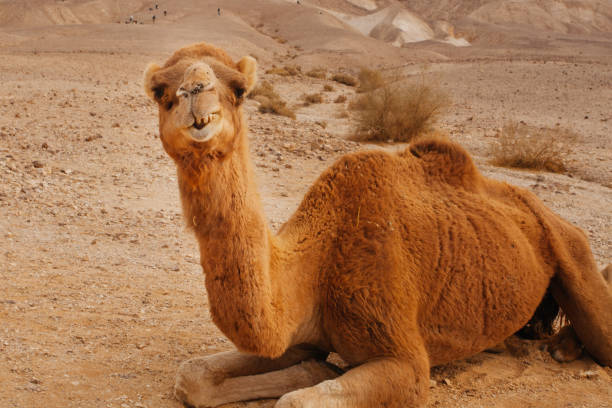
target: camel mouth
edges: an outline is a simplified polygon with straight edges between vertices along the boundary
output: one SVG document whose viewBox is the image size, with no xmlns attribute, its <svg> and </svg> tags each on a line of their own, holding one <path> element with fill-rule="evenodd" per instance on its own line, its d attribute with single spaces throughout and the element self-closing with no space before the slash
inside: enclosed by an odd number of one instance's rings
<svg viewBox="0 0 612 408">
<path fill-rule="evenodd" d="M 218 111 L 208 114 L 204 115 L 203 117 L 195 120 L 192 126 L 193 127 L 198 130 L 202 129 L 209 124 L 219 119 L 220 116 Z"/>
<path fill-rule="evenodd" d="M 211 139 L 218 131 L 220 127 L 221 123 L 220 118 L 221 120 L 220 112 L 216 112 L 204 115 L 202 118 L 196 119 L 189 129 L 189 134 L 194 141 L 201 142 L 205 142 Z"/>
</svg>

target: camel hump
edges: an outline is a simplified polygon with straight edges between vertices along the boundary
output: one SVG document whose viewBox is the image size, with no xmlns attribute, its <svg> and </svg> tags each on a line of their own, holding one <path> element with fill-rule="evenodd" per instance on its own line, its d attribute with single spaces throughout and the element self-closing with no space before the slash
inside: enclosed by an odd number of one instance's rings
<svg viewBox="0 0 612 408">
<path fill-rule="evenodd" d="M 450 141 L 438 138 L 426 138 L 413 143 L 408 148 L 402 155 L 410 154 L 419 160 L 427 178 L 442 181 L 448 184 L 462 186 L 470 190 L 476 190 L 481 185 L 483 178 L 475 166 L 470 156 L 466 150 L 458 144 Z"/>
</svg>

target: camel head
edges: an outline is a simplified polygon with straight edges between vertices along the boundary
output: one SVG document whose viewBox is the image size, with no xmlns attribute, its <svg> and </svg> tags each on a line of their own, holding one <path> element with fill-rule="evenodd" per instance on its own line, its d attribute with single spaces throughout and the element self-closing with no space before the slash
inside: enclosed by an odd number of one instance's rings
<svg viewBox="0 0 612 408">
<path fill-rule="evenodd" d="M 155 64 L 150 64 L 145 71 L 144 80 L 145 92 L 158 104 L 160 137 L 167 153 L 176 160 L 187 155 L 225 155 L 234 149 L 244 128 L 241 104 L 256 82 L 256 62 L 252 57 L 246 56 L 236 63 L 223 51 L 207 44 L 201 43 L 180 49 L 161 67 Z"/>
</svg>

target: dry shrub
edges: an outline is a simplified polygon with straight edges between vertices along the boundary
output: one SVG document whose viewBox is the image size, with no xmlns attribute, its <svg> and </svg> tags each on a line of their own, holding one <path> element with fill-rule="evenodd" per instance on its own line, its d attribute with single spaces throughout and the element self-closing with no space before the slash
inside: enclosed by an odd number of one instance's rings
<svg viewBox="0 0 612 408">
<path fill-rule="evenodd" d="M 294 112 L 290 108 L 286 106 L 286 102 L 278 95 L 271 84 L 266 81 L 262 81 L 249 95 L 248 97 L 260 102 L 259 111 L 263 113 L 273 113 L 295 119 L 296 117 Z"/>
<path fill-rule="evenodd" d="M 262 96 L 266 97 L 270 99 L 280 99 L 280 97 L 275 91 L 273 86 L 270 82 L 266 81 L 262 81 L 249 93 L 248 97 L 257 100 L 257 97 Z"/>
<path fill-rule="evenodd" d="M 314 68 L 306 73 L 307 76 L 319 79 L 325 79 L 327 75 L 327 73 L 325 69 L 323 68 Z"/>
<path fill-rule="evenodd" d="M 510 122 L 503 127 L 497 135 L 497 142 L 491 147 L 491 163 L 499 166 L 530 169 L 561 173 L 567 171 L 567 160 L 577 140 L 577 135 L 570 130 L 559 128 L 541 128 L 527 125 L 523 122 Z"/>
<path fill-rule="evenodd" d="M 356 78 L 349 74 L 343 73 L 337 73 L 332 76 L 332 80 L 350 86 L 356 86 L 358 82 Z"/>
<path fill-rule="evenodd" d="M 331 85 L 327 84 L 323 86 L 323 91 L 326 92 L 330 92 L 334 91 L 334 89 Z"/>
<path fill-rule="evenodd" d="M 423 78 L 418 84 L 405 84 L 398 82 L 388 83 L 376 90 L 361 95 L 348 106 L 357 112 L 355 140 L 368 141 L 386 141 L 407 142 L 424 133 L 430 132 L 440 115 L 450 104 L 448 96 L 435 83 L 426 83 Z"/>
<path fill-rule="evenodd" d="M 344 95 L 339 95 L 334 101 L 334 103 L 344 103 L 347 99 L 348 98 Z"/>
<path fill-rule="evenodd" d="M 283 76 L 296 76 L 301 74 L 301 68 L 298 66 L 286 66 L 282 67 L 274 67 L 266 71 L 266 74 L 273 74 Z"/>
<path fill-rule="evenodd" d="M 304 96 L 304 99 L 307 104 L 315 104 L 322 103 L 323 101 L 323 96 L 319 93 L 316 93 L 312 94 L 308 94 Z"/>
<path fill-rule="evenodd" d="M 380 88 L 385 85 L 385 81 L 382 75 L 379 71 L 367 69 L 362 67 L 358 75 L 359 83 L 358 92 L 370 92 Z"/>
</svg>

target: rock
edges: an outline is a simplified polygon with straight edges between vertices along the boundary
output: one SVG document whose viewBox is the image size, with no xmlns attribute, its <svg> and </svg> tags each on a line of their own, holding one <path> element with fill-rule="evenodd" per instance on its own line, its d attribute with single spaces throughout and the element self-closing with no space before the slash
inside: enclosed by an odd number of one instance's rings
<svg viewBox="0 0 612 408">
<path fill-rule="evenodd" d="M 600 373 L 598 371 L 594 370 L 582 370 L 584 371 L 579 371 L 581 372 L 577 375 L 581 378 L 592 379 L 598 378 Z"/>
<path fill-rule="evenodd" d="M 33 167 L 37 168 L 41 168 L 45 165 L 43 163 L 37 160 L 36 160 L 32 162 Z"/>
</svg>

